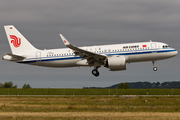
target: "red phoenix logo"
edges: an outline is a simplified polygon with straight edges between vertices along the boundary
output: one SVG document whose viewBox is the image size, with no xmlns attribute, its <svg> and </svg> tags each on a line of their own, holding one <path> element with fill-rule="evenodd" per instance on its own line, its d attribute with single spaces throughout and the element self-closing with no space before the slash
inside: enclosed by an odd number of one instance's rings
<svg viewBox="0 0 180 120">
<path fill-rule="evenodd" d="M 14 47 L 18 48 L 21 44 L 21 38 L 19 38 L 14 35 L 10 35 L 10 38 L 14 40 L 11 40 L 11 43 L 13 43 Z"/>
</svg>

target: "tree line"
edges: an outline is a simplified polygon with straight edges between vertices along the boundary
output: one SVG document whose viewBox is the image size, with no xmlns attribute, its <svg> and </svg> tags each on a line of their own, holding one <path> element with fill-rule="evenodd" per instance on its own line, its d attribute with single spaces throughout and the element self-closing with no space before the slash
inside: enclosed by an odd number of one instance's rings
<svg viewBox="0 0 180 120">
<path fill-rule="evenodd" d="M 157 82 L 148 82 L 144 81 L 146 82 L 129 82 L 116 84 L 109 87 L 83 87 L 83 89 L 89 89 L 87 88 L 96 89 L 105 89 L 109 88 L 114 89 L 144 89 L 149 88 L 162 89 L 166 88 L 168 89 L 173 88 L 180 89 L 180 81 L 164 82 L 163 83 Z M 13 81 L 2 83 L 0 81 L 0 88 L 17 88 L 17 85 L 14 85 L 12 82 Z M 24 89 L 28 88 L 32 88 L 29 84 L 25 84 L 21 87 Z"/>
<path fill-rule="evenodd" d="M 128 83 L 126 82 L 127 83 L 122 83 L 118 85 L 117 84 L 117 89 L 129 89 L 130 87 Z"/>
<path fill-rule="evenodd" d="M 176 81 L 166 82 L 161 83 L 159 82 L 154 82 L 150 83 L 152 82 L 148 82 L 144 81 L 146 82 L 130 82 L 126 83 L 128 84 L 130 89 L 143 89 L 144 87 L 144 89 L 148 88 L 161 89 L 165 89 L 168 88 L 166 89 L 174 88 L 179 89 L 180 87 L 180 81 Z M 112 88 L 116 89 L 121 83 L 117 84 L 116 84 L 109 87 L 105 87 L 108 88 Z"/>
<path fill-rule="evenodd" d="M 8 82 L 2 83 L 0 81 L 0 88 L 17 88 L 17 85 L 13 85 L 13 82 L 12 81 Z M 28 89 L 32 88 L 29 84 L 25 84 L 21 87 L 24 89 L 30 88 Z"/>
<path fill-rule="evenodd" d="M 172 89 L 170 88 L 180 89 L 180 81 L 162 82 L 164 83 L 156 82 L 151 82 L 153 83 L 149 82 L 145 81 L 146 82 L 132 82 L 120 83 L 113 85 L 109 87 L 83 87 L 83 89 L 148 89 L 146 88 L 150 89 L 148 88 L 157 89 Z"/>
</svg>

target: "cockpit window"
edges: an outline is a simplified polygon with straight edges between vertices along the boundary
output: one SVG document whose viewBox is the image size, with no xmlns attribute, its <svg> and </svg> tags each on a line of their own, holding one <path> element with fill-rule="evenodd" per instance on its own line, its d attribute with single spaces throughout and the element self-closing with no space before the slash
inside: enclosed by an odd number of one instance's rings
<svg viewBox="0 0 180 120">
<path fill-rule="evenodd" d="M 166 45 L 164 45 L 163 48 L 170 48 L 170 46 Z"/>
</svg>

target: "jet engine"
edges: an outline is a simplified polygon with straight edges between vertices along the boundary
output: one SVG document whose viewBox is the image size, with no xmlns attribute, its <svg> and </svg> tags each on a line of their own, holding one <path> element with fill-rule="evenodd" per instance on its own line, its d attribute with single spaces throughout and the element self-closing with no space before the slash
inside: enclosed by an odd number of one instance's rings
<svg viewBox="0 0 180 120">
<path fill-rule="evenodd" d="M 106 59 L 105 63 L 105 67 L 109 68 L 111 72 L 112 71 L 126 70 L 126 60 L 125 56 L 112 55 L 114 56 L 110 56 Z"/>
</svg>

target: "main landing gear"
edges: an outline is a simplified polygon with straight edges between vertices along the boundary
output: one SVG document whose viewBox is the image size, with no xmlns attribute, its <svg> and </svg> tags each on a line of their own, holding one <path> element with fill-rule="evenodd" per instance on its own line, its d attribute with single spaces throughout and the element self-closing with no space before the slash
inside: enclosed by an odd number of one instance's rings
<svg viewBox="0 0 180 120">
<path fill-rule="evenodd" d="M 154 67 L 153 68 L 154 71 L 157 71 L 157 67 L 155 67 L 155 61 L 152 61 Z"/>
<path fill-rule="evenodd" d="M 99 62 L 95 61 L 94 64 L 94 69 L 92 70 L 92 74 L 96 77 L 98 77 L 100 73 L 98 71 L 99 66 L 100 68 Z"/>
<path fill-rule="evenodd" d="M 99 73 L 97 69 L 93 69 L 92 72 L 92 74 L 96 77 L 98 77 L 100 73 Z"/>
</svg>

